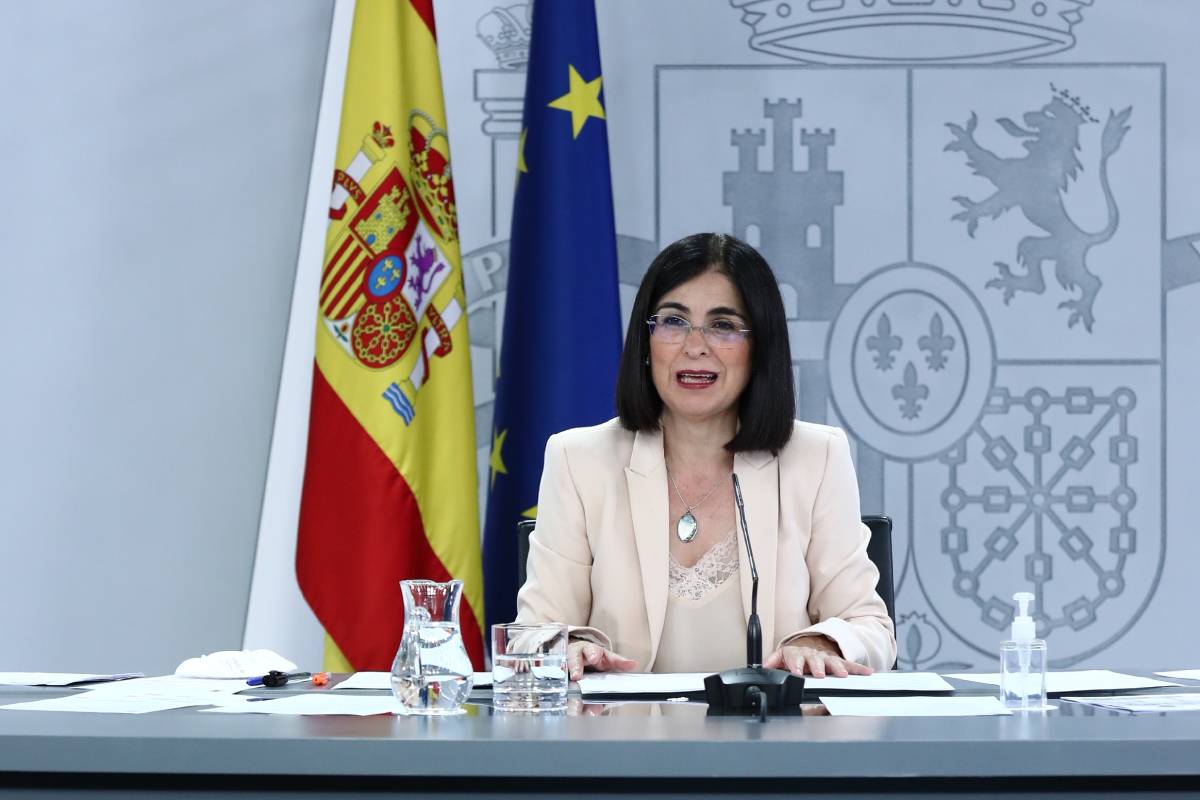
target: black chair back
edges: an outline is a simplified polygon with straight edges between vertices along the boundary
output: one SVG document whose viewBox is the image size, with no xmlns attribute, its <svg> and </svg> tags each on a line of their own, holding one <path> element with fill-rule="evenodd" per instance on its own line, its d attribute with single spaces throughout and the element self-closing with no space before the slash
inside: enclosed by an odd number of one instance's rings
<svg viewBox="0 0 1200 800">
<path fill-rule="evenodd" d="M 518 588 L 524 585 L 526 578 L 526 566 L 529 547 L 529 537 L 536 525 L 536 519 L 522 519 L 517 524 L 517 555 L 518 561 L 517 566 Z"/>
<path fill-rule="evenodd" d="M 892 527 L 892 518 L 885 516 L 865 516 L 861 519 L 870 531 L 870 540 L 867 547 L 867 555 L 879 570 L 879 580 L 875 589 L 885 604 L 889 616 L 895 623 L 895 597 L 893 571 L 893 561 L 891 541 Z"/>
</svg>

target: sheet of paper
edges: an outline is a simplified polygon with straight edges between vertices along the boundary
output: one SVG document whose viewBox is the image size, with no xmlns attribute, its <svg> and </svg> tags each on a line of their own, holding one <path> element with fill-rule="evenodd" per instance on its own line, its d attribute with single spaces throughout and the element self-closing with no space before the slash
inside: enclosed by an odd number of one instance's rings
<svg viewBox="0 0 1200 800">
<path fill-rule="evenodd" d="M 64 687 L 97 682 L 120 681 L 132 678 L 138 678 L 143 677 L 144 673 L 95 674 L 87 673 L 20 672 L 0 672 L 0 685 L 31 686 L 55 686 Z"/>
<path fill-rule="evenodd" d="M 332 687 L 333 690 L 344 689 L 365 689 L 390 690 L 390 672 L 357 672 Z M 492 674 L 488 672 L 474 672 L 473 688 L 485 688 L 492 686 Z"/>
<path fill-rule="evenodd" d="M 1063 696 L 1063 700 L 1105 708 L 1135 713 L 1157 713 L 1177 711 L 1200 711 L 1200 693 L 1189 694 L 1165 694 L 1118 696 Z"/>
<path fill-rule="evenodd" d="M 844 678 L 828 677 L 819 679 L 810 677 L 805 678 L 805 691 L 837 690 L 851 692 L 946 692 L 953 691 L 953 687 L 936 673 L 920 672 L 888 672 L 876 672 L 869 676 L 851 675 Z"/>
<path fill-rule="evenodd" d="M 213 679 L 181 678 L 174 676 L 159 676 L 131 680 L 113 684 L 103 684 L 92 689 L 85 694 L 115 700 L 136 700 L 174 702 L 180 704 L 172 707 L 240 702 L 243 698 L 235 697 L 237 693 L 250 689 L 242 679 Z"/>
<path fill-rule="evenodd" d="M 390 673 L 379 671 L 366 671 L 355 673 L 344 679 L 332 687 L 332 690 L 351 689 L 390 690 Z"/>
<path fill-rule="evenodd" d="M 704 691 L 703 680 L 709 673 L 667 673 L 657 674 L 635 673 L 602 673 L 588 675 L 579 681 L 580 690 L 585 695 L 618 694 L 628 695 L 647 694 L 684 694 Z M 952 692 L 954 688 L 939 676 L 932 673 L 880 672 L 869 676 L 848 676 L 844 678 L 829 677 L 821 679 L 805 677 L 805 689 L 813 691 L 832 690 L 852 692 Z"/>
<path fill-rule="evenodd" d="M 1200 669 L 1182 669 L 1184 670 L 1162 671 L 1156 672 L 1155 674 L 1169 678 L 1200 681 Z"/>
<path fill-rule="evenodd" d="M 907 716 L 986 716 L 1011 714 L 995 696 L 973 696 L 951 697 L 926 696 L 882 697 L 819 697 L 821 702 L 832 716 L 861 716 L 884 717 Z"/>
<path fill-rule="evenodd" d="M 213 702 L 221 702 L 226 704 L 247 702 L 244 698 L 223 698 L 217 701 L 207 699 L 175 698 L 123 697 L 86 692 L 65 697 L 26 702 L 0 706 L 0 710 L 138 714 L 209 704 Z"/>
<path fill-rule="evenodd" d="M 404 707 L 390 695 L 364 695 L 321 693 L 306 693 L 275 699 L 255 701 L 209 709 L 204 709 L 202 713 L 243 714 L 324 715 L 342 715 L 365 716 L 380 714 L 406 714 Z"/>
<path fill-rule="evenodd" d="M 1180 686 L 1179 684 L 1115 672 L 1108 670 L 1078 670 L 1047 672 L 1047 693 L 1060 693 L 1094 691 L 1110 691 L 1145 688 Z M 945 675 L 945 677 L 997 686 L 1000 686 L 1000 673 L 959 673 Z"/>
<path fill-rule="evenodd" d="M 703 680 L 709 673 L 627 673 L 611 672 L 585 675 L 578 683 L 582 695 L 622 694 L 626 695 L 649 694 L 682 694 L 704 691 Z"/>
</svg>

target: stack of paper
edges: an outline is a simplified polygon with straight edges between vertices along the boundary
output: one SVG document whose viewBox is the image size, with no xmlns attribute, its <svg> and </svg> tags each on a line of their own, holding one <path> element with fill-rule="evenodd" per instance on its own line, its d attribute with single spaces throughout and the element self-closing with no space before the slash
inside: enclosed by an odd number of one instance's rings
<svg viewBox="0 0 1200 800">
<path fill-rule="evenodd" d="M 805 691 L 832 691 L 893 693 L 906 692 L 921 693 L 952 692 L 954 687 L 937 674 L 924 672 L 880 672 L 870 675 L 850 675 L 844 678 L 831 677 L 821 678 L 805 678 Z"/>
<path fill-rule="evenodd" d="M 248 688 L 243 680 L 228 680 L 179 678 L 174 676 L 136 679 L 97 686 L 89 691 L 69 696 L 0 706 L 0 710 L 89 712 L 96 713 L 127 713 L 136 714 L 196 706 L 242 704 L 250 698 L 234 696 L 239 692 Z"/>
<path fill-rule="evenodd" d="M 1167 694 L 1108 696 L 1099 697 L 1093 696 L 1064 696 L 1063 700 L 1131 713 L 1159 713 L 1175 711 L 1200 711 L 1200 694 Z"/>
<path fill-rule="evenodd" d="M 679 695 L 704 691 L 704 679 L 709 673 L 628 673 L 613 672 L 587 674 L 577 682 L 583 695 L 604 695 L 611 694 L 628 695 L 651 694 L 668 694 Z"/>
<path fill-rule="evenodd" d="M 0 685 L 68 687 L 92 683 L 116 681 L 143 677 L 143 673 L 127 673 L 105 674 L 78 673 L 28 672 L 0 672 Z"/>
<path fill-rule="evenodd" d="M 912 696 L 896 697 L 823 697 L 819 699 L 832 716 L 870 716 L 874 717 L 913 716 L 977 716 L 1010 715 L 1011 711 L 1004 707 L 997 697 L 989 696 L 939 697 Z"/>
<path fill-rule="evenodd" d="M 319 693 L 307 693 L 284 697 L 204 709 L 202 713 L 243 714 L 322 715 L 340 715 L 367 716 L 379 714 L 408 714 L 407 710 L 392 696 Z"/>
<path fill-rule="evenodd" d="M 704 679 L 709 673 L 599 673 L 587 675 L 579 681 L 580 690 L 585 696 L 611 694 L 629 695 L 650 694 L 684 694 L 704 692 Z M 921 692 L 951 692 L 954 688 L 937 674 L 916 672 L 879 672 L 868 676 L 854 675 L 845 677 L 805 678 L 805 691 L 830 691 L 878 693 Z"/>
<path fill-rule="evenodd" d="M 1161 687 L 1177 687 L 1179 684 L 1115 672 L 1108 670 L 1078 670 L 1047 672 L 1047 693 L 1058 693 L 1097 691 L 1113 691 Z M 961 673 L 945 675 L 945 677 L 997 686 L 1001 683 L 1000 675 L 996 673 Z"/>
<path fill-rule="evenodd" d="M 1200 681 L 1200 669 L 1181 669 L 1183 670 L 1165 671 L 1161 671 L 1154 673 L 1169 678 Z"/>
</svg>

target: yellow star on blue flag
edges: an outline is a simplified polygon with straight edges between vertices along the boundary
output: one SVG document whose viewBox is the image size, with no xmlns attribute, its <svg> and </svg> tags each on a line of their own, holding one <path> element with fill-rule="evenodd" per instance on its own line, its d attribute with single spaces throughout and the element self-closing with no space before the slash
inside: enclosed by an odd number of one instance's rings
<svg viewBox="0 0 1200 800">
<path fill-rule="evenodd" d="M 507 474 L 508 472 L 502 457 L 502 450 L 508 431 L 504 430 L 498 432 L 494 432 L 493 437 L 492 447 L 489 459 L 490 475 L 490 486 L 494 486 L 497 474 Z"/>
<path fill-rule="evenodd" d="M 573 65 L 568 65 L 568 74 L 569 92 L 550 102 L 549 107 L 569 112 L 571 116 L 573 137 L 577 139 L 588 118 L 593 117 L 600 119 L 605 119 L 604 109 L 600 100 L 602 77 L 598 76 L 590 81 L 585 81 Z"/>
</svg>

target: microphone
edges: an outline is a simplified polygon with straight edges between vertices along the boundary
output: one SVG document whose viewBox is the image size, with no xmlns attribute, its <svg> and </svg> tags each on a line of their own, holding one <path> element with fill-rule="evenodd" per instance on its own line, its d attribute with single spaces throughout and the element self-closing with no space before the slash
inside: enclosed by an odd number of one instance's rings
<svg viewBox="0 0 1200 800">
<path fill-rule="evenodd" d="M 745 546 L 749 562 L 752 583 L 751 596 L 751 611 L 748 619 L 747 634 L 747 662 L 749 667 L 762 667 L 762 636 L 761 623 L 757 611 L 757 599 L 759 580 L 753 553 L 752 545 L 749 537 L 744 504 L 737 475 L 733 473 L 732 478 L 735 500 L 739 514 Z"/>
<path fill-rule="evenodd" d="M 737 475 L 733 474 L 732 479 L 751 576 L 751 607 L 747 625 L 747 667 L 727 670 L 706 677 L 704 682 L 709 714 L 738 714 L 753 712 L 765 723 L 769 709 L 798 713 L 803 693 L 804 679 L 785 670 L 763 668 L 762 663 L 762 635 L 761 622 L 757 612 L 757 597 L 759 580 L 747 524 L 744 504 Z"/>
</svg>

